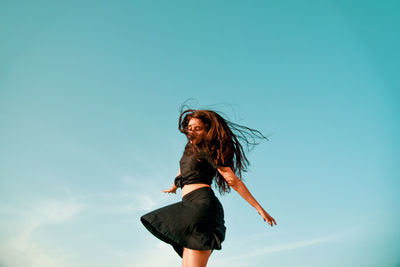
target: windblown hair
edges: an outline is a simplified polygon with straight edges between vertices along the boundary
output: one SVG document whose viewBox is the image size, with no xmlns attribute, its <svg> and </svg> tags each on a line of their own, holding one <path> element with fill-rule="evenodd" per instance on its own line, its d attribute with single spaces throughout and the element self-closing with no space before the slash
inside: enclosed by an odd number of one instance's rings
<svg viewBox="0 0 400 267">
<path fill-rule="evenodd" d="M 246 145 L 246 152 L 250 151 L 257 144 L 256 139 L 269 139 L 257 130 L 231 122 L 223 117 L 215 111 L 209 110 L 202 110 L 188 109 L 184 110 L 181 106 L 179 121 L 179 131 L 188 137 L 187 127 L 190 119 L 195 118 L 200 119 L 204 124 L 206 132 L 203 141 L 199 146 L 205 149 L 217 166 L 226 166 L 230 167 L 242 181 L 242 172 L 247 172 L 247 167 L 250 165 L 240 140 Z M 220 194 L 229 193 L 231 188 L 221 174 L 217 171 L 215 177 Z M 188 139 L 185 150 L 190 149 L 194 150 L 197 148 L 191 144 Z"/>
</svg>

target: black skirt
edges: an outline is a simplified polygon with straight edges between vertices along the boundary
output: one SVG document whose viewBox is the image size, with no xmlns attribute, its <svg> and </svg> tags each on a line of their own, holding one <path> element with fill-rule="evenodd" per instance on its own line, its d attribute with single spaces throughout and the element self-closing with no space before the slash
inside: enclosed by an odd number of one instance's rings
<svg viewBox="0 0 400 267">
<path fill-rule="evenodd" d="M 174 250 L 182 257 L 183 251 L 183 247 L 196 250 L 220 250 L 222 241 L 224 241 L 226 228 L 224 224 L 224 213 L 222 205 L 210 187 L 203 187 L 195 190 L 183 196 L 182 201 L 158 209 L 143 215 L 140 219 L 143 224 L 152 234 L 161 240 L 173 246 Z"/>
</svg>

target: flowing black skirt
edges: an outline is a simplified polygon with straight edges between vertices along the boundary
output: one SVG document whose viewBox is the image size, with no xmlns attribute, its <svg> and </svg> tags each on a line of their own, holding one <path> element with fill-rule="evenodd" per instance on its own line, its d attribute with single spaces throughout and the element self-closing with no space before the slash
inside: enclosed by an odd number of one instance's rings
<svg viewBox="0 0 400 267">
<path fill-rule="evenodd" d="M 196 250 L 220 250 L 222 241 L 224 241 L 226 228 L 224 224 L 224 213 L 222 205 L 210 187 L 202 187 L 191 192 L 185 195 L 180 202 L 163 207 L 143 215 L 140 219 L 144 226 L 155 236 L 161 240 L 171 245 L 181 258 L 183 251 L 183 247 Z"/>
</svg>

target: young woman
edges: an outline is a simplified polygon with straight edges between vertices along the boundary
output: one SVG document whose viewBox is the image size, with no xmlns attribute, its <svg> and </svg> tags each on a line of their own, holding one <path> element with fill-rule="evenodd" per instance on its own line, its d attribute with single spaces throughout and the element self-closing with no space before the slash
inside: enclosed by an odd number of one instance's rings
<svg viewBox="0 0 400 267">
<path fill-rule="evenodd" d="M 179 171 L 171 188 L 161 191 L 165 193 L 176 193 L 177 188 L 182 188 L 182 201 L 157 209 L 142 216 L 140 220 L 151 233 L 166 243 L 171 244 L 182 260 L 182 267 L 205 267 L 213 249 L 220 250 L 225 237 L 224 212 L 223 207 L 211 188 L 212 182 L 215 178 L 220 193 L 229 192 L 232 187 L 251 205 L 256 209 L 263 219 L 273 226 L 276 222 L 262 207 L 251 194 L 241 179 L 242 171 L 246 171 L 246 167 L 249 163 L 239 139 L 245 142 L 247 146 L 256 145 L 255 138 L 266 138 L 259 131 L 230 122 L 213 110 L 199 110 L 189 109 L 181 112 L 179 119 L 179 130 L 186 135 L 188 141 L 181 159 Z"/>
</svg>

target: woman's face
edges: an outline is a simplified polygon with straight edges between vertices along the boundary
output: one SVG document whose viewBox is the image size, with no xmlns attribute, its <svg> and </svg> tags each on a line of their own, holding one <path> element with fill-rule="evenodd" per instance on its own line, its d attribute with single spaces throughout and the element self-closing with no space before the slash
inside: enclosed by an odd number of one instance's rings
<svg viewBox="0 0 400 267">
<path fill-rule="evenodd" d="M 197 118 L 191 118 L 189 121 L 187 128 L 187 135 L 190 141 L 193 145 L 196 145 L 200 143 L 203 139 L 206 132 L 205 126 L 201 120 Z"/>
</svg>

